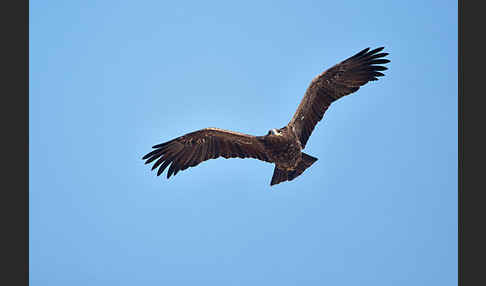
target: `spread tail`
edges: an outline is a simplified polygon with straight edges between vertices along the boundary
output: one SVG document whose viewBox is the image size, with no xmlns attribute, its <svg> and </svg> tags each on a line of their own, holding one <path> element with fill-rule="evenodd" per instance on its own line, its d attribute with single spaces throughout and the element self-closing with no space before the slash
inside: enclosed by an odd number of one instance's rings
<svg viewBox="0 0 486 286">
<path fill-rule="evenodd" d="M 282 170 L 277 167 L 275 167 L 272 179 L 270 185 L 272 186 L 281 182 L 286 181 L 290 181 L 294 179 L 300 175 L 318 159 L 309 155 L 302 153 L 302 160 L 299 164 L 295 170 L 290 171 Z"/>
</svg>

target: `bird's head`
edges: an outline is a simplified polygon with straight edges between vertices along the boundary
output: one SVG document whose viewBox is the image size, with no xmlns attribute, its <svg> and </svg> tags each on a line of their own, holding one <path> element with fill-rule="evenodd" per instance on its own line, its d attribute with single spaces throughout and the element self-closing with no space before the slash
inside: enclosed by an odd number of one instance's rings
<svg viewBox="0 0 486 286">
<path fill-rule="evenodd" d="M 267 135 L 271 135 L 282 136 L 282 133 L 278 130 L 274 128 L 274 129 L 269 130 L 267 134 Z"/>
</svg>

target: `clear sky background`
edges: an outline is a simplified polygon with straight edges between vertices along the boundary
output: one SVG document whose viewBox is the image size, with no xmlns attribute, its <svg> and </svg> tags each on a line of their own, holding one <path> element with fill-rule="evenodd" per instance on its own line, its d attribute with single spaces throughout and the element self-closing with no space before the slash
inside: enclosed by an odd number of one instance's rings
<svg viewBox="0 0 486 286">
<path fill-rule="evenodd" d="M 100 1 L 30 1 L 30 279 L 31 285 L 338 285 L 457 285 L 457 1 Z M 274 165 L 252 159 L 210 160 L 166 180 L 165 173 L 159 177 L 140 159 L 156 144 L 204 127 L 218 127 L 261 136 L 288 123 L 313 76 L 365 48 L 383 46 L 390 54 L 387 75 L 333 104 L 311 135 L 305 152 L 320 159 L 296 180 L 269 187 Z"/>
</svg>

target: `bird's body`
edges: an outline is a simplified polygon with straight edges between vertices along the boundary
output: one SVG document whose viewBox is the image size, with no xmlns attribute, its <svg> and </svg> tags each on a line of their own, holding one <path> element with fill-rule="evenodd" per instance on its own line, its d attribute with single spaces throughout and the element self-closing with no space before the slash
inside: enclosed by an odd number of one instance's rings
<svg viewBox="0 0 486 286">
<path fill-rule="evenodd" d="M 283 170 L 292 170 L 296 168 L 302 157 L 301 154 L 302 147 L 296 135 L 295 135 L 289 128 L 285 127 L 277 130 L 277 134 L 270 133 L 269 135 L 265 136 L 258 137 L 264 145 L 276 166 Z"/>
<path fill-rule="evenodd" d="M 303 98 L 290 122 L 285 126 L 279 129 L 271 129 L 265 136 L 254 136 L 232 131 L 216 128 L 207 128 L 192 132 L 158 145 L 153 146 L 154 150 L 143 157 L 146 164 L 155 161 L 152 170 L 159 167 L 157 175 L 160 175 L 168 166 L 167 178 L 182 170 L 195 166 L 204 161 L 220 157 L 229 158 L 254 158 L 276 164 L 270 185 L 292 180 L 301 174 L 318 159 L 302 152 L 315 126 L 322 118 L 331 103 L 346 95 L 353 93 L 369 81 L 377 80 L 378 76 L 384 76 L 380 71 L 388 69 L 376 64 L 382 64 L 390 61 L 386 59 L 380 59 L 388 53 L 377 53 L 384 49 L 380 48 L 371 51 L 367 48 L 320 74 L 312 80 Z"/>
</svg>

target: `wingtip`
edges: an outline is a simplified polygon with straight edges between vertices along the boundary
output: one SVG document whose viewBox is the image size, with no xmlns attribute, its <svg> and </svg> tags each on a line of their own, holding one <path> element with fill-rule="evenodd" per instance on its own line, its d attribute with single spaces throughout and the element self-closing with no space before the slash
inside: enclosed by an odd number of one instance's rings
<svg viewBox="0 0 486 286">
<path fill-rule="evenodd" d="M 167 174 L 166 178 L 169 179 L 172 175 L 172 173 L 171 175 L 168 171 Z"/>
<path fill-rule="evenodd" d="M 366 54 L 371 55 L 372 55 L 377 53 L 383 50 L 384 48 L 385 47 L 381 47 L 374 49 L 370 51 Z"/>
<path fill-rule="evenodd" d="M 372 66 L 374 70 L 379 71 L 384 71 L 389 69 L 385 66 Z"/>
<path fill-rule="evenodd" d="M 164 142 L 166 143 L 162 143 L 152 146 L 152 148 L 157 149 L 155 148 L 160 148 L 168 144 L 168 142 Z"/>
<path fill-rule="evenodd" d="M 163 167 L 159 167 L 158 171 L 157 172 L 157 176 L 160 176 L 162 173 L 164 169 L 161 168 Z"/>
<path fill-rule="evenodd" d="M 360 57 L 365 54 L 369 51 L 370 47 L 368 47 L 364 49 L 354 55 L 353 58 L 357 58 Z"/>
</svg>

